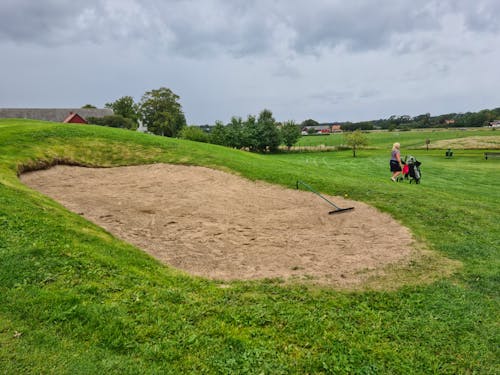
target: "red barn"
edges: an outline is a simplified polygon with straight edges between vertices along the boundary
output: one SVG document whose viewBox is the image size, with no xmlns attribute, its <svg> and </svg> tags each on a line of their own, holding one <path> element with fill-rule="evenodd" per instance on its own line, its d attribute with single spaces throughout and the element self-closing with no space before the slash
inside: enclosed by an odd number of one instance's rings
<svg viewBox="0 0 500 375">
<path fill-rule="evenodd" d="M 82 117 L 76 113 L 72 112 L 70 112 L 68 116 L 65 118 L 63 122 L 66 123 L 74 123 L 87 124 L 87 121 Z"/>
</svg>

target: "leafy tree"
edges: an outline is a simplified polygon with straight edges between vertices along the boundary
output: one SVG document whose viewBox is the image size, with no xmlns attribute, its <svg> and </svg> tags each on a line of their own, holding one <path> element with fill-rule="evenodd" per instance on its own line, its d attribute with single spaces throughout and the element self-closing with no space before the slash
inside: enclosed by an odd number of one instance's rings
<svg viewBox="0 0 500 375">
<path fill-rule="evenodd" d="M 257 146 L 257 151 L 263 152 L 267 150 L 271 152 L 276 151 L 281 143 L 280 133 L 276 125 L 276 122 L 270 110 L 265 109 L 261 111 L 257 120 L 257 129 L 258 133 Z"/>
<path fill-rule="evenodd" d="M 293 146 L 301 136 L 301 130 L 299 126 L 292 121 L 288 121 L 283 124 L 283 125 L 281 129 L 281 136 L 285 145 L 289 148 L 287 149 L 290 150 L 291 146 Z"/>
<path fill-rule="evenodd" d="M 83 109 L 97 109 L 97 107 L 93 105 L 89 104 L 87 104 L 81 107 Z"/>
<path fill-rule="evenodd" d="M 304 120 L 300 125 L 302 130 L 306 130 L 309 135 L 317 133 L 316 132 L 316 128 L 314 128 L 320 124 L 316 121 L 312 119 L 306 119 L 308 120 Z"/>
<path fill-rule="evenodd" d="M 237 148 L 241 148 L 244 146 L 243 137 L 243 122 L 241 118 L 235 116 L 231 118 L 231 122 L 226 126 L 226 130 L 225 145 L 229 147 Z"/>
<path fill-rule="evenodd" d="M 253 151 L 257 151 L 259 143 L 258 139 L 259 137 L 258 125 L 255 116 L 249 115 L 246 120 L 243 124 L 242 139 L 242 147 L 245 147 Z"/>
<path fill-rule="evenodd" d="M 221 145 L 225 145 L 226 134 L 226 130 L 224 124 L 220 121 L 216 121 L 215 125 L 210 134 L 210 143 Z"/>
<path fill-rule="evenodd" d="M 307 119 L 301 123 L 301 127 L 304 128 L 304 127 L 309 128 L 309 127 L 318 126 L 319 124 L 318 122 L 312 119 Z"/>
<path fill-rule="evenodd" d="M 353 132 L 349 133 L 344 136 L 345 137 L 345 141 L 348 146 L 352 148 L 353 152 L 353 157 L 356 157 L 356 149 L 361 146 L 367 145 L 368 144 L 368 140 L 366 136 L 358 129 Z"/>
<path fill-rule="evenodd" d="M 140 113 L 144 124 L 150 132 L 159 135 L 171 137 L 177 136 L 179 132 L 186 124 L 186 120 L 180 104 L 178 101 L 181 98 L 175 94 L 168 88 L 162 87 L 160 89 L 149 91 L 144 94 L 139 105 L 140 107 Z"/>
<path fill-rule="evenodd" d="M 415 123 L 416 127 L 423 128 L 429 128 L 431 125 L 431 117 L 430 113 L 426 113 L 417 116 L 413 119 Z"/>
<path fill-rule="evenodd" d="M 133 98 L 130 96 L 124 96 L 111 103 L 106 103 L 104 107 L 112 109 L 115 115 L 119 115 L 132 120 L 136 123 L 138 123 L 139 115 L 139 105 L 135 103 Z"/>
<path fill-rule="evenodd" d="M 137 129 L 137 123 L 130 119 L 124 117 L 120 115 L 110 115 L 112 116 L 96 117 L 88 117 L 87 119 L 88 123 L 96 125 L 127 129 L 133 130 Z"/>
</svg>

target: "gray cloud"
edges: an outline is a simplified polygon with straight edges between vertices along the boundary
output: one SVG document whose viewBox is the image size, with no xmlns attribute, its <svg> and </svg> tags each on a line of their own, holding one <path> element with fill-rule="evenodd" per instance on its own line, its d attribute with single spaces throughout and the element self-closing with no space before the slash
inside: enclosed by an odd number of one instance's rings
<svg viewBox="0 0 500 375">
<path fill-rule="evenodd" d="M 0 39 L 19 43 L 56 44 L 58 45 L 66 43 L 69 36 L 75 33 L 75 29 L 81 29 L 81 27 L 74 24 L 89 11 L 99 11 L 99 1 L 75 1 L 69 2 L 54 0 L 33 1 L 27 0 L 5 0 L 0 3 Z"/>
<path fill-rule="evenodd" d="M 328 90 L 324 90 L 326 91 L 315 92 L 309 95 L 309 99 L 315 101 L 319 101 L 323 102 L 327 104 L 337 104 L 342 102 L 351 100 L 354 95 L 352 92 L 344 91 Z"/>
<path fill-rule="evenodd" d="M 310 117 L 322 121 L 367 119 L 397 113 L 419 114 L 430 111 L 447 112 L 499 106 L 497 67 L 500 24 L 493 18 L 500 13 L 500 0 L 382 0 L 358 0 L 351 2 L 341 0 L 116 0 L 0 0 L 0 47 L 3 53 L 0 63 L 0 106 L 75 106 L 91 103 L 99 106 L 126 94 L 138 99 L 147 90 L 167 85 L 180 95 L 188 118 L 194 123 L 212 123 L 216 120 L 228 121 L 232 115 L 256 114 L 263 108 L 272 108 L 277 118 L 302 120 Z"/>
<path fill-rule="evenodd" d="M 450 1 L 445 3 L 444 12 L 452 12 L 461 15 L 464 20 L 464 24 L 467 29 L 474 32 L 483 32 L 494 33 L 500 31 L 500 25 L 498 21 L 498 14 L 500 14 L 500 2 L 496 0 L 478 0 L 474 1 L 466 0 L 459 0 L 455 1 Z"/>
<path fill-rule="evenodd" d="M 294 24 L 297 29 L 297 38 L 294 47 L 300 51 L 312 51 L 322 47 L 333 48 L 341 46 L 353 50 L 365 50 L 376 49 L 386 46 L 390 41 L 393 35 L 408 33 L 417 30 L 436 29 L 439 25 L 435 22 L 435 18 L 430 10 L 423 6 L 421 2 L 409 2 L 408 1 L 387 1 L 383 3 L 370 1 L 357 2 L 352 6 L 346 6 L 341 2 L 332 2 L 322 7 L 306 9 L 299 14 L 295 14 Z"/>
<path fill-rule="evenodd" d="M 82 42 L 100 44 L 112 41 L 126 44 L 145 43 L 155 45 L 158 50 L 195 58 L 209 54 L 224 53 L 237 57 L 277 53 L 276 48 L 285 48 L 294 53 L 320 53 L 323 48 L 331 49 L 340 47 L 355 51 L 374 50 L 388 47 L 397 36 L 422 31 L 439 31 L 444 16 L 449 13 L 462 15 L 466 27 L 475 32 L 494 32 L 500 27 L 494 18 L 496 14 L 500 14 L 500 2 L 494 0 L 464 1 L 438 1 L 388 0 L 381 2 L 362 0 L 350 3 L 340 0 L 311 0 L 307 2 L 294 0 L 278 0 L 271 2 L 263 0 L 246 1 L 238 0 L 229 2 L 221 0 L 193 1 L 85 0 L 68 1 L 52 0 L 5 0 L 0 3 L 0 38 L 15 43 L 35 43 L 43 45 L 61 45 Z M 399 52 L 420 47 L 418 43 L 411 46 L 399 46 Z"/>
</svg>

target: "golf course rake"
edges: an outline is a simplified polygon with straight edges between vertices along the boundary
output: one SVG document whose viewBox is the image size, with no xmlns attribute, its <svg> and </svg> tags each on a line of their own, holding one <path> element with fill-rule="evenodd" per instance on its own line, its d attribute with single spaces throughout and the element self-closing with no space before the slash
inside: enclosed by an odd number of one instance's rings
<svg viewBox="0 0 500 375">
<path fill-rule="evenodd" d="M 334 210 L 330 211 L 329 210 L 329 214 L 333 214 L 345 212 L 354 209 L 354 207 L 342 208 L 339 207 L 329 200 L 327 199 L 318 192 L 312 188 L 312 187 L 302 181 L 298 180 L 297 179 L 296 188 L 299 189 L 299 184 L 302 185 L 312 192 L 317 195 L 324 200 L 329 204 L 335 208 Z"/>
</svg>

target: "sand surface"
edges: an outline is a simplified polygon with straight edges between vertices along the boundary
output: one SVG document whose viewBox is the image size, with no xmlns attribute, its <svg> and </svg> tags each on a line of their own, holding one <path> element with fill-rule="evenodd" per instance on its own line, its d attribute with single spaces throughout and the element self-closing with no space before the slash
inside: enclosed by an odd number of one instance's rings
<svg viewBox="0 0 500 375">
<path fill-rule="evenodd" d="M 63 166 L 24 174 L 20 179 L 27 185 L 58 201 L 70 210 L 101 226 L 117 237 L 135 245 L 168 265 L 202 277 L 226 281 L 271 278 L 280 278 L 340 286 L 357 286 L 372 275 L 379 274 L 387 265 L 408 263 L 411 259 L 413 239 L 410 232 L 390 217 L 365 204 L 336 197 L 325 196 L 340 207 L 355 206 L 354 210 L 342 214 L 328 215 L 332 207 L 313 193 L 297 190 L 287 189 L 261 182 L 253 182 L 231 174 L 202 167 L 156 164 L 150 165 L 100 169 Z"/>
</svg>

